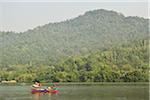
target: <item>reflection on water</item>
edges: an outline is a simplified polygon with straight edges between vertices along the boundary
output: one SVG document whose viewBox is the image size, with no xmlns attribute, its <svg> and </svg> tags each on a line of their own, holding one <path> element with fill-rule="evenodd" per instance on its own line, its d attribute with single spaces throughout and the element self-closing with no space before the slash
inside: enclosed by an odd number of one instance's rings
<svg viewBox="0 0 150 100">
<path fill-rule="evenodd" d="M 149 88 L 148 84 L 140 85 L 128 85 L 122 84 L 124 85 L 69 85 L 61 86 L 60 91 L 60 93 L 56 95 L 57 94 L 44 93 L 40 93 L 32 94 L 31 91 L 30 86 L 0 86 L 0 100 L 149 100 Z"/>
<path fill-rule="evenodd" d="M 32 95 L 32 99 L 35 100 L 57 100 L 56 96 L 57 98 L 57 95 L 60 95 L 58 94 L 45 93 L 35 93 L 33 94 Z"/>
<path fill-rule="evenodd" d="M 41 100 L 41 98 L 44 94 L 44 96 L 47 94 L 41 93 L 37 93 L 33 94 L 33 99 L 36 100 Z M 51 100 L 51 94 L 48 94 L 48 98 L 50 99 L 47 100 Z"/>
</svg>

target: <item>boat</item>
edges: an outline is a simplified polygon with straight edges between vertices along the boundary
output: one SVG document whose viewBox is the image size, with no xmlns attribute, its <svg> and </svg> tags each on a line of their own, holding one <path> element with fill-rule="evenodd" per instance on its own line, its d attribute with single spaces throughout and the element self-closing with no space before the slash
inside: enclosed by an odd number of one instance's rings
<svg viewBox="0 0 150 100">
<path fill-rule="evenodd" d="M 59 93 L 59 90 L 54 90 L 42 89 L 37 90 L 39 89 L 31 89 L 31 92 L 32 94 L 37 93 L 48 93 L 55 94 Z"/>
</svg>

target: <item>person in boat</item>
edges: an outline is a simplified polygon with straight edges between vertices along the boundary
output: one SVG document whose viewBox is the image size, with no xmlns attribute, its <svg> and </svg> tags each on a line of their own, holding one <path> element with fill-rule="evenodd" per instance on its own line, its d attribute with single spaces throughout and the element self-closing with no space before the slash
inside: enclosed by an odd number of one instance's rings
<svg viewBox="0 0 150 100">
<path fill-rule="evenodd" d="M 34 85 L 33 83 L 32 87 L 37 90 L 41 89 L 41 86 L 40 81 L 36 81 L 38 80 L 34 81 Z"/>
<path fill-rule="evenodd" d="M 52 86 L 53 84 L 51 79 L 50 82 L 50 86 L 46 88 L 50 91 L 52 91 L 53 90 Z"/>
<path fill-rule="evenodd" d="M 48 87 L 48 90 L 58 90 L 57 83 L 53 83 L 52 86 Z"/>
</svg>

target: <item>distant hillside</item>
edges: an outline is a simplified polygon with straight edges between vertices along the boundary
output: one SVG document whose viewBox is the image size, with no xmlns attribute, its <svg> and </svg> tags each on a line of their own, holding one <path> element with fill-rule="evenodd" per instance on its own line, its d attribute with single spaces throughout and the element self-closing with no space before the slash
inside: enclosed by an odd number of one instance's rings
<svg viewBox="0 0 150 100">
<path fill-rule="evenodd" d="M 51 23 L 41 26 L 34 28 L 36 29 L 26 31 L 26 32 L 21 33 L 7 32 L 0 32 L 0 50 L 3 52 L 0 52 L 0 65 L 3 67 L 8 65 L 23 64 L 48 64 L 55 60 L 56 60 L 62 57 L 76 55 L 84 54 L 95 51 L 100 50 L 110 49 L 111 48 L 123 45 L 127 45 L 139 40 L 147 40 L 148 32 L 148 19 L 141 18 L 137 17 L 126 17 L 123 15 L 119 13 L 113 11 L 109 11 L 102 9 L 99 10 L 89 11 L 84 14 L 77 17 L 73 19 L 57 23 Z"/>
</svg>

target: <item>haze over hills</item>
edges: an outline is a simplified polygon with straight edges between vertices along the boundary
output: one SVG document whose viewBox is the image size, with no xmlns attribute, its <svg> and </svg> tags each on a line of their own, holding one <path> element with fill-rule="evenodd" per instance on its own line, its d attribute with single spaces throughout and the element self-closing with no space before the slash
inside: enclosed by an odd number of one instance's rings
<svg viewBox="0 0 150 100">
<path fill-rule="evenodd" d="M 42 63 L 43 64 L 47 64 L 54 60 L 56 60 L 60 58 L 65 56 L 80 55 L 85 54 L 90 52 L 94 52 L 100 50 L 111 49 L 109 48 L 117 47 L 123 45 L 128 45 L 141 40 L 147 40 L 148 32 L 148 19 L 141 18 L 137 17 L 126 17 L 122 14 L 113 11 L 109 11 L 102 9 L 98 9 L 100 10 L 89 11 L 84 14 L 72 19 L 61 22 L 55 23 L 51 23 L 41 26 L 37 27 L 32 30 L 29 30 L 22 33 L 6 32 L 0 32 L 0 50 L 2 51 L 0 55 L 0 65 L 2 66 L 20 64 L 33 63 L 38 64 Z"/>
<path fill-rule="evenodd" d="M 113 11 L 109 11 L 102 9 L 98 9 L 100 10 L 89 11 L 84 14 L 72 19 L 61 22 L 51 23 L 41 26 L 35 28 L 21 33 L 9 32 L 0 32 L 0 81 L 5 80 L 15 80 L 19 82 L 30 82 L 34 80 L 39 80 L 43 82 L 50 82 L 50 80 L 54 82 L 149 82 L 149 70 L 148 39 L 149 41 L 148 32 L 148 19 L 137 17 L 126 17 L 122 14 Z"/>
</svg>

